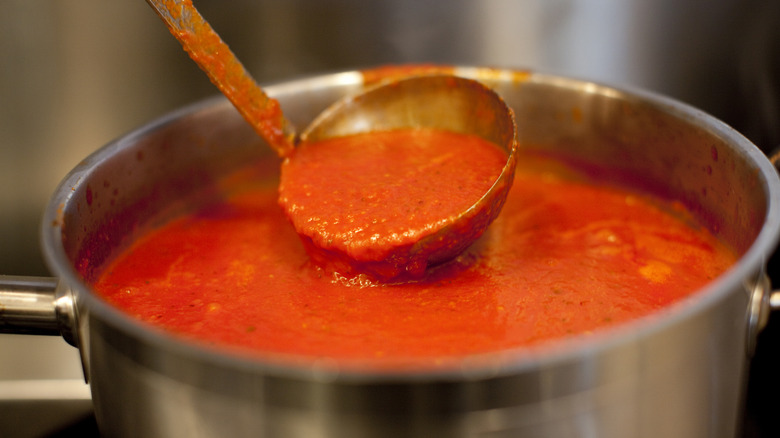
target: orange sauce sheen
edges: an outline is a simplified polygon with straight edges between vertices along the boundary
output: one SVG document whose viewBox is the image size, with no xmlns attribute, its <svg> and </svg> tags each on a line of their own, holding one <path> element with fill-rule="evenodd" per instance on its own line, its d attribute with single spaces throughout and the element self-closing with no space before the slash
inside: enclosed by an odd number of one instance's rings
<svg viewBox="0 0 780 438">
<path fill-rule="evenodd" d="M 261 356 L 290 355 L 301 358 L 330 358 L 341 362 L 360 361 L 365 366 L 381 368 L 425 368 L 451 363 L 470 355 L 524 347 L 575 334 L 584 334 L 659 311 L 694 292 L 735 263 L 735 256 L 695 222 L 679 205 L 649 199 L 637 193 L 589 181 L 553 159 L 529 156 L 520 159 L 513 187 L 502 213 L 479 240 L 454 260 L 429 270 L 421 280 L 400 284 L 378 284 L 359 276 L 351 278 L 329 273 L 311 264 L 302 243 L 278 206 L 275 180 L 239 184 L 226 197 L 147 233 L 106 267 L 94 287 L 110 303 L 133 317 L 182 337 L 219 348 Z"/>
</svg>

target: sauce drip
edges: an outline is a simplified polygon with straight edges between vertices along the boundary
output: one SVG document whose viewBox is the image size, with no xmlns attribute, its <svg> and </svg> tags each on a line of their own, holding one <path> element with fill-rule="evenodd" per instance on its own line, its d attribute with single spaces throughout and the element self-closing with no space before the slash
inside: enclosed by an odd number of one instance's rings
<svg viewBox="0 0 780 438">
<path fill-rule="evenodd" d="M 226 199 L 179 218 L 141 237 L 109 266 L 94 285 L 99 294 L 128 315 L 182 337 L 219 348 L 261 357 L 292 356 L 308 361 L 329 357 L 344 367 L 353 365 L 376 369 L 421 369 L 458 364 L 465 356 L 533 346 L 566 336 L 581 335 L 654 313 L 686 297 L 722 273 L 735 261 L 735 255 L 702 228 L 677 204 L 652 200 L 634 192 L 590 182 L 552 159 L 524 156 L 518 165 L 515 183 L 501 215 L 478 241 L 457 258 L 427 271 L 422 279 L 402 284 L 380 285 L 364 277 L 345 278 L 312 265 L 300 241 L 277 204 L 276 182 L 258 176 L 258 182 L 239 184 Z"/>
</svg>

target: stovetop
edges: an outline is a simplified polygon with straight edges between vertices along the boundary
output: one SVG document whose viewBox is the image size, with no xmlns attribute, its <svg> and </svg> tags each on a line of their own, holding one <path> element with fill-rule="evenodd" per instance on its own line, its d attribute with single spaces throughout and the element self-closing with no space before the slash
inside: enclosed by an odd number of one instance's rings
<svg viewBox="0 0 780 438">
<path fill-rule="evenodd" d="M 0 436 L 7 438 L 60 437 L 81 437 L 86 438 L 99 436 L 98 430 L 90 400 L 40 400 L 0 401 Z"/>
<path fill-rule="evenodd" d="M 95 421 L 89 388 L 83 378 L 78 351 L 59 337 L 44 337 L 13 335 L 0 335 L 0 438 L 58 437 L 62 436 L 95 437 L 99 435 Z"/>
</svg>

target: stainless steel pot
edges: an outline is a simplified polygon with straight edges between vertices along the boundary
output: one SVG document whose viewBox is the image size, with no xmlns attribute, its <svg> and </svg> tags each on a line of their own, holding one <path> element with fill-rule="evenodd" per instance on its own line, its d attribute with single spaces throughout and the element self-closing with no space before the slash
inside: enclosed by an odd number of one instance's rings
<svg viewBox="0 0 780 438">
<path fill-rule="evenodd" d="M 58 280 L 4 277 L 0 294 L 0 331 L 61 334 L 80 349 L 100 431 L 107 436 L 213 436 L 350 437 L 354 436 L 695 437 L 733 437 L 741 410 L 746 365 L 756 334 L 768 317 L 771 291 L 763 269 L 780 233 L 780 184 L 775 169 L 759 150 L 731 128 L 694 108 L 650 93 L 618 89 L 578 80 L 535 73 L 460 67 L 455 73 L 482 80 L 497 90 L 516 112 L 521 145 L 568 154 L 573 159 L 609 166 L 611 178 L 681 201 L 741 256 L 735 266 L 689 298 L 651 316 L 585 336 L 463 360 L 458 368 L 410 372 L 340 370 L 336 362 L 319 360 L 249 359 L 211 350 L 144 325 L 114 309 L 91 291 L 90 281 L 102 264 L 162 212 L 175 215 L 195 192 L 209 187 L 221 176 L 254 161 L 268 165 L 268 178 L 275 178 L 279 162 L 222 97 L 189 106 L 116 140 L 87 158 L 64 179 L 45 212 L 42 239 L 44 255 Z M 282 83 L 268 88 L 295 124 L 302 127 L 336 98 L 363 88 L 364 74 L 353 71 Z"/>
</svg>

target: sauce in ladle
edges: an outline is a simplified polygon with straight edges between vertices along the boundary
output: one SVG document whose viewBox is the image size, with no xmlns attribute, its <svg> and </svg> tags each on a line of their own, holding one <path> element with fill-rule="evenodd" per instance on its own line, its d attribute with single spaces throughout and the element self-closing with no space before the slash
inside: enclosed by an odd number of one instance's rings
<svg viewBox="0 0 780 438">
<path fill-rule="evenodd" d="M 430 129 L 409 129 L 367 133 L 325 140 L 296 148 L 293 157 L 282 164 L 279 201 L 316 263 L 345 275 L 364 273 L 374 278 L 399 280 L 405 277 L 421 277 L 436 247 L 432 244 L 418 250 L 412 248 L 439 229 L 451 223 L 492 187 L 506 162 L 506 152 L 480 137 Z"/>
<path fill-rule="evenodd" d="M 408 78 L 340 102 L 325 111 L 301 136 L 303 146 L 295 147 L 297 139 L 291 124 L 285 118 L 277 101 L 267 96 L 190 1 L 148 0 L 191 57 L 271 147 L 285 160 L 280 202 L 316 262 L 352 274 L 364 273 L 381 280 L 396 280 L 405 276 L 420 277 L 427 266 L 453 258 L 477 239 L 500 211 L 512 182 L 516 157 L 515 125 L 512 112 L 496 94 L 479 83 L 462 78 L 435 76 Z M 329 151 L 317 152 L 316 148 L 327 144 Z M 373 206 L 365 209 L 367 199 Z"/>
</svg>

